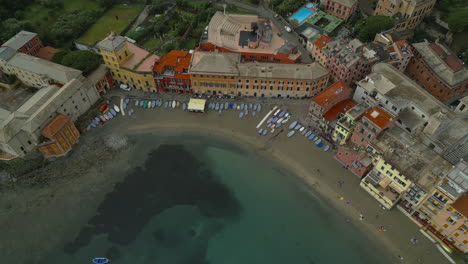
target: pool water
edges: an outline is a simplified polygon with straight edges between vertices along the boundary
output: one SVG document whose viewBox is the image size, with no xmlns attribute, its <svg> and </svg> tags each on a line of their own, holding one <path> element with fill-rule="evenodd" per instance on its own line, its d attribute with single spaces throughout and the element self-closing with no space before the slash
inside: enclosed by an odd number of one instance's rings
<svg viewBox="0 0 468 264">
<path fill-rule="evenodd" d="M 307 8 L 302 8 L 299 10 L 289 18 L 291 20 L 296 19 L 300 25 L 300 23 L 301 23 L 309 17 L 314 13 L 314 11 Z"/>
</svg>

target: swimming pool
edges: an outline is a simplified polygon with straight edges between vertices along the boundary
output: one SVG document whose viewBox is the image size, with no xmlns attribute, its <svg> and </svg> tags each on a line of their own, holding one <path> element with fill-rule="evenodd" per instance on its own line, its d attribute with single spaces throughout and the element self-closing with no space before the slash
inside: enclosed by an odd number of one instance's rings
<svg viewBox="0 0 468 264">
<path fill-rule="evenodd" d="M 303 22 L 306 19 L 311 16 L 314 12 L 314 11 L 307 8 L 302 8 L 299 10 L 288 19 L 291 20 L 295 19 L 297 20 L 299 24 Z"/>
</svg>

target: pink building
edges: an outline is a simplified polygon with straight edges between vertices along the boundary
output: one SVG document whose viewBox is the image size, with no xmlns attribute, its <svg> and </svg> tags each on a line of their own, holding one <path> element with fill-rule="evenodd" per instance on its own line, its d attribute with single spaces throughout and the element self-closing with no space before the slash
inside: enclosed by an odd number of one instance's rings
<svg viewBox="0 0 468 264">
<path fill-rule="evenodd" d="M 337 152 L 335 157 L 341 164 L 347 168 L 357 176 L 360 178 L 364 177 L 367 173 L 372 167 L 372 161 L 365 151 L 355 151 L 349 148 L 345 147 L 340 147 Z"/>
<path fill-rule="evenodd" d="M 388 113 L 383 109 L 377 106 L 375 106 L 367 111 L 362 118 L 357 124 L 353 134 L 351 138 L 351 142 L 357 145 L 367 147 L 370 141 L 374 139 L 385 129 L 391 127 L 394 123 L 396 119 L 394 116 Z"/>
<path fill-rule="evenodd" d="M 366 46 L 358 40 L 355 39 L 351 41 L 341 40 L 336 40 L 328 43 L 322 50 L 326 58 L 326 66 L 331 74 L 334 81 L 340 80 L 349 85 L 353 84 L 357 81 L 362 79 L 371 72 L 371 66 L 380 60 L 380 59 L 376 51 Z"/>
<path fill-rule="evenodd" d="M 325 6 L 325 12 L 326 12 L 343 19 L 343 20 L 347 21 L 356 10 L 357 10 L 358 6 L 358 1 L 356 0 L 325 0 L 321 3 Z"/>
<path fill-rule="evenodd" d="M 352 90 L 349 86 L 342 82 L 338 81 L 330 86 L 320 93 L 312 98 L 309 108 L 308 117 L 309 121 L 320 127 L 324 130 L 326 130 L 326 127 L 321 127 L 323 126 L 322 122 L 324 119 L 324 117 L 334 106 L 343 101 L 350 98 Z"/>
</svg>

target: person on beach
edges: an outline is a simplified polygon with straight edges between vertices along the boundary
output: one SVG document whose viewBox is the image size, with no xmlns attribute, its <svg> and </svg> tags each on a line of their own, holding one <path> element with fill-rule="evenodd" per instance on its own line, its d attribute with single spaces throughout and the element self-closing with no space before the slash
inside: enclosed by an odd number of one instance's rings
<svg viewBox="0 0 468 264">
<path fill-rule="evenodd" d="M 341 189 L 344 185 L 344 181 L 338 181 L 339 186 Z"/>
<path fill-rule="evenodd" d="M 364 218 L 363 214 L 361 212 L 360 214 L 360 220 L 362 221 Z"/>
</svg>

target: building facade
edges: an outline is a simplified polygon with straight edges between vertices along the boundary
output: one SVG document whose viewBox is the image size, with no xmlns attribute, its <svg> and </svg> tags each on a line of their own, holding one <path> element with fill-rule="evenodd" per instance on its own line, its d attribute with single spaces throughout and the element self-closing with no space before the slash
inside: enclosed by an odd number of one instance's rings
<svg viewBox="0 0 468 264">
<path fill-rule="evenodd" d="M 386 62 L 402 72 L 405 72 L 406 68 L 410 61 L 413 56 L 413 53 L 408 42 L 405 40 L 400 40 L 392 43 L 387 46 L 386 49 L 389 55 L 389 59 Z"/>
<path fill-rule="evenodd" d="M 39 151 L 47 158 L 49 157 L 62 156 L 68 153 L 72 148 L 72 146 L 78 143 L 80 135 L 72 120 L 67 116 L 59 114 L 56 118 L 51 121 L 42 131 L 42 135 L 50 140 L 39 144 L 38 147 Z"/>
<path fill-rule="evenodd" d="M 307 47 L 308 49 L 311 53 L 313 59 L 321 65 L 325 67 L 327 67 L 327 57 L 323 50 L 326 46 L 328 43 L 333 41 L 333 39 L 326 35 L 322 35 L 312 43 L 308 42 Z"/>
<path fill-rule="evenodd" d="M 329 70 L 333 80 L 336 81 L 340 80 L 349 85 L 351 85 L 365 77 L 371 70 L 372 65 L 379 61 L 379 57 L 375 51 L 369 48 L 356 39 L 349 42 L 344 40 L 337 40 L 330 42 L 324 47 L 322 51 L 325 55 L 327 68 Z"/>
<path fill-rule="evenodd" d="M 459 99 L 468 92 L 468 71 L 461 61 L 456 56 L 452 54 L 450 50 L 442 45 L 437 43 L 427 43 L 423 42 L 412 44 L 414 55 L 408 66 L 406 71 L 411 78 L 432 95 L 445 103 L 450 103 L 457 99 Z"/>
<path fill-rule="evenodd" d="M 344 145 L 351 136 L 353 134 L 356 123 L 368 109 L 368 106 L 364 104 L 360 104 L 355 106 L 351 109 L 347 111 L 343 117 L 338 121 L 333 132 L 332 138 L 334 142 L 340 145 Z"/>
<path fill-rule="evenodd" d="M 190 74 L 189 76 L 188 71 L 192 54 L 186 51 L 173 50 L 171 51 L 159 61 L 156 62 L 153 68 L 153 72 L 157 91 L 166 92 L 168 91 L 182 93 L 192 93 L 191 87 Z"/>
<path fill-rule="evenodd" d="M 113 87 L 114 81 L 111 74 L 109 70 L 105 65 L 101 64 L 92 72 L 86 77 L 89 82 L 90 83 L 94 85 L 98 93 L 102 95 L 106 93 L 109 89 Z"/>
<path fill-rule="evenodd" d="M 296 46 L 281 37 L 281 33 L 269 19 L 260 18 L 257 16 L 247 15 L 224 14 L 221 12 L 216 12 L 211 19 L 207 29 L 202 36 L 198 50 L 203 51 L 209 51 L 232 52 L 241 54 L 242 61 L 274 62 L 285 63 L 295 63 L 299 61 L 301 57 L 301 53 Z"/>
<path fill-rule="evenodd" d="M 358 8 L 358 1 L 356 0 L 324 0 L 322 3 L 325 7 L 324 11 L 342 19 L 346 21 L 347 21 Z"/>
<path fill-rule="evenodd" d="M 44 46 L 41 39 L 36 33 L 25 31 L 20 31 L 16 35 L 6 42 L 1 45 L 0 47 L 9 47 L 17 52 L 21 52 L 33 56 L 37 56 L 41 48 L 45 47 Z"/>
<path fill-rule="evenodd" d="M 358 121 L 355 129 L 352 135 L 351 140 L 354 144 L 366 147 L 368 146 L 369 142 L 377 138 L 378 135 L 384 130 L 392 126 L 396 119 L 394 116 L 388 113 L 383 109 L 377 106 L 375 106 L 366 111 L 361 120 Z"/>
<path fill-rule="evenodd" d="M 241 55 L 237 53 L 209 52 L 195 51 L 191 60 L 189 70 L 193 92 L 199 94 L 241 96 L 268 97 L 298 97 L 309 97 L 313 96 L 321 91 L 326 87 L 329 77 L 328 71 L 317 63 L 305 64 L 268 63 L 250 62 L 241 62 Z"/>
<path fill-rule="evenodd" d="M 395 29 L 399 31 L 408 30 L 412 30 L 416 28 L 421 22 L 423 18 L 430 14 L 437 0 L 379 0 L 377 4 L 376 8 L 374 12 L 375 15 L 383 15 L 393 17 L 396 22 Z"/>
<path fill-rule="evenodd" d="M 119 83 L 135 89 L 140 89 L 149 92 L 156 92 L 156 87 L 153 76 L 153 68 L 154 64 L 159 58 L 158 56 L 154 55 L 130 42 L 124 37 L 112 34 L 107 37 L 97 44 L 106 66 L 110 69 L 113 79 Z"/>
</svg>

